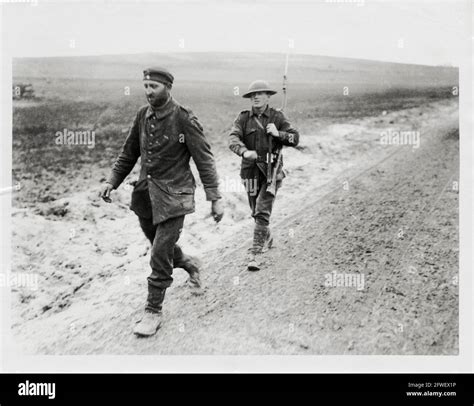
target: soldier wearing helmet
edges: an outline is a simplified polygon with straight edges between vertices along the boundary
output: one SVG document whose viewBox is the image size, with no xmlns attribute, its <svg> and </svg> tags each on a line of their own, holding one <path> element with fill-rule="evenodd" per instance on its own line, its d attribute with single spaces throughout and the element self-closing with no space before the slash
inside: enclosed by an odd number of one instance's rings
<svg viewBox="0 0 474 406">
<path fill-rule="evenodd" d="M 269 100 L 271 96 L 277 93 L 265 80 L 256 80 L 250 84 L 248 90 L 242 97 L 251 99 L 251 109 L 242 111 L 234 121 L 229 137 L 229 148 L 236 154 L 242 158 L 240 174 L 243 184 L 255 186 L 247 189 L 248 200 L 252 216 L 255 221 L 253 244 L 250 252 L 251 256 L 247 268 L 252 271 L 259 271 L 258 255 L 271 247 L 273 240 L 269 227 L 271 214 L 275 198 L 267 189 L 268 163 L 270 144 L 272 152 L 271 157 L 273 170 L 277 170 L 276 179 L 276 191 L 280 188 L 285 174 L 283 170 L 283 159 L 279 161 L 278 168 L 274 168 L 277 154 L 284 146 L 297 147 L 299 140 L 299 133 L 290 123 L 282 111 L 269 106 Z"/>
</svg>

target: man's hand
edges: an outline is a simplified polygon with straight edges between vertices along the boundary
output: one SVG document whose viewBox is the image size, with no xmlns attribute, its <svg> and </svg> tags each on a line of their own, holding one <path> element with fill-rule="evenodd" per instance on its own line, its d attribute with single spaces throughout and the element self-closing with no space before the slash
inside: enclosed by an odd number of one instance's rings
<svg viewBox="0 0 474 406">
<path fill-rule="evenodd" d="M 111 183 L 105 183 L 102 187 L 100 192 L 99 195 L 105 202 L 110 203 L 112 202 L 110 195 L 111 191 L 115 189 L 114 188 Z"/>
<path fill-rule="evenodd" d="M 224 214 L 224 210 L 223 205 L 221 201 L 221 199 L 217 200 L 212 201 L 211 211 L 211 215 L 212 215 L 216 223 L 219 223 L 222 218 Z"/>
<path fill-rule="evenodd" d="M 275 137 L 279 137 L 279 133 L 274 123 L 271 123 L 267 125 L 266 128 L 267 133 L 270 134 Z"/>
<path fill-rule="evenodd" d="M 253 160 L 257 160 L 258 156 L 257 152 L 253 150 L 248 150 L 243 153 L 243 157 L 246 159 Z"/>
</svg>

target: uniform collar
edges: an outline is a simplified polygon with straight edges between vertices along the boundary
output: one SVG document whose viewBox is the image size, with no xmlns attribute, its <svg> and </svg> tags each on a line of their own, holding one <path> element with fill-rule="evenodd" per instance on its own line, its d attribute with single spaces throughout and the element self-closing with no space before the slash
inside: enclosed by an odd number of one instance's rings
<svg viewBox="0 0 474 406">
<path fill-rule="evenodd" d="M 267 105 L 266 109 L 260 114 L 268 118 L 269 117 L 270 109 L 269 105 Z M 257 116 L 259 115 L 255 112 L 253 106 L 251 109 L 250 116 Z"/>
<path fill-rule="evenodd" d="M 156 109 L 152 108 L 150 104 L 148 107 L 146 113 L 146 117 L 147 119 L 154 115 L 155 116 L 157 120 L 159 120 L 165 117 L 171 113 L 174 109 L 176 105 L 176 103 L 172 97 L 170 96 L 169 100 L 162 106 L 160 108 Z"/>
</svg>

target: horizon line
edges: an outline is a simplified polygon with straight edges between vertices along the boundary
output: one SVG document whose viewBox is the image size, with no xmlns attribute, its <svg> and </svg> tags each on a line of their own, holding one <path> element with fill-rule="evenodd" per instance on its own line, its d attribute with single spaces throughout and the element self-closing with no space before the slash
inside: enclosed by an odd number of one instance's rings
<svg viewBox="0 0 474 406">
<path fill-rule="evenodd" d="M 371 62 L 386 63 L 401 65 L 410 65 L 424 67 L 431 67 L 442 68 L 459 69 L 459 66 L 451 64 L 436 64 L 436 65 L 383 60 L 353 57 L 330 55 L 315 54 L 309 53 L 287 52 L 283 52 L 243 51 L 147 51 L 141 51 L 139 52 L 130 52 L 121 54 L 113 53 L 109 54 L 105 53 L 97 54 L 71 55 L 57 55 L 35 56 L 12 56 L 12 60 L 17 59 L 36 59 L 59 58 L 76 58 L 125 56 L 137 55 L 160 54 L 166 54 L 170 55 L 181 54 L 232 54 L 239 54 L 280 55 L 284 55 L 289 54 L 291 59 L 291 55 L 306 56 L 331 58 L 346 59 Z"/>
</svg>

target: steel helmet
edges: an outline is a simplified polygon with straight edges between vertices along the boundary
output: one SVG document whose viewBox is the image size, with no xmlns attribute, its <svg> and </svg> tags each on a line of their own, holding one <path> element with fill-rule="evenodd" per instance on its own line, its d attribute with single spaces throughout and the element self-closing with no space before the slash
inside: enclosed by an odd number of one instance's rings
<svg viewBox="0 0 474 406">
<path fill-rule="evenodd" d="M 268 82 L 264 80 L 255 80 L 250 84 L 246 93 L 241 96 L 244 98 L 250 98 L 251 94 L 258 92 L 266 92 L 270 94 L 270 95 L 274 95 L 278 92 L 270 88 L 270 86 Z"/>
</svg>

